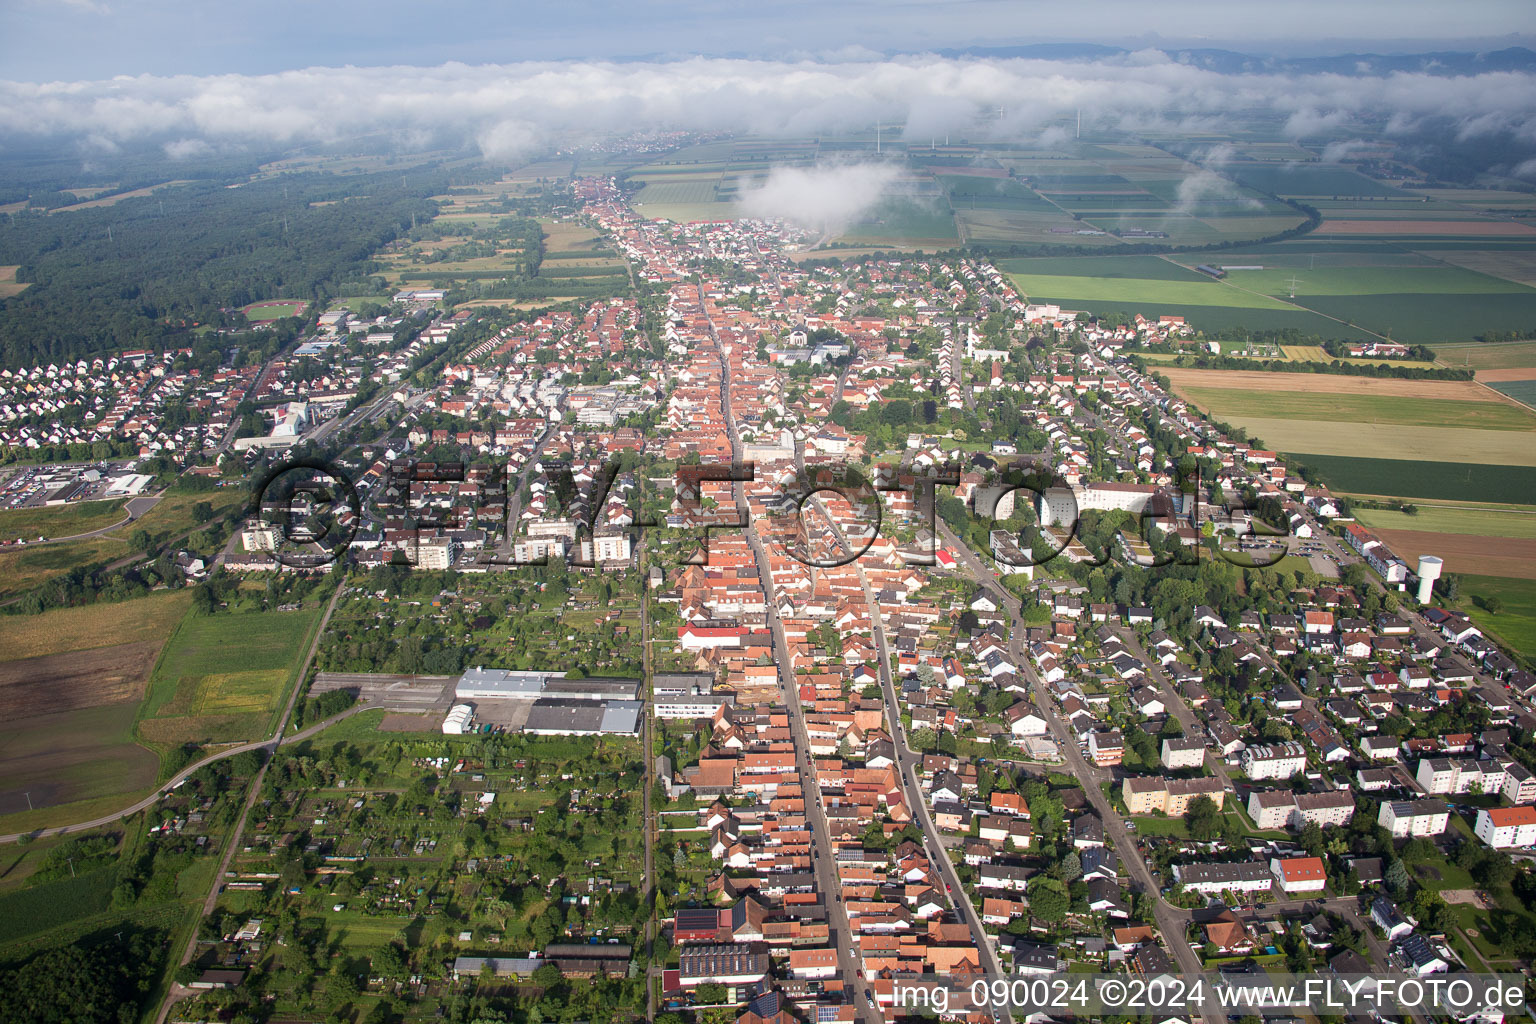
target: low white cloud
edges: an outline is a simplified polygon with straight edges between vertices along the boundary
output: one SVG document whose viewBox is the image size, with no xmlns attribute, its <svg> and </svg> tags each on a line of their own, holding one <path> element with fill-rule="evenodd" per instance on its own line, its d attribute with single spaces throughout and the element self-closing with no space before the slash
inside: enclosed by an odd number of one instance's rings
<svg viewBox="0 0 1536 1024">
<path fill-rule="evenodd" d="M 774 167 L 761 184 L 747 191 L 738 201 L 741 217 L 783 220 L 808 228 L 830 233 L 840 232 L 875 207 L 901 172 L 894 164 L 868 162 L 810 167 Z"/>
<path fill-rule="evenodd" d="M 126 76 L 100 81 L 35 83 L 0 80 L 0 140 L 90 136 L 115 142 L 235 141 L 259 144 L 315 143 L 383 133 L 398 140 L 427 138 L 435 144 L 476 144 L 499 159 L 616 130 L 663 128 L 815 135 L 882 122 L 906 127 L 907 140 L 919 145 L 945 137 L 1029 143 L 1081 113 L 1084 125 L 1136 130 L 1217 131 L 1256 111 L 1280 118 L 1292 139 L 1331 132 L 1363 118 L 1384 116 L 1398 130 L 1430 118 L 1446 118 L 1467 136 L 1506 130 L 1536 141 L 1536 74 L 1508 71 L 1456 76 L 1404 72 L 1376 77 L 1281 73 L 1224 74 L 1142 53 L 1118 60 L 946 59 L 929 54 L 877 60 L 860 51 L 840 58 L 787 61 L 694 58 L 660 62 L 538 62 L 478 66 L 309 68 L 262 76 Z M 1059 129 L 1041 140 L 1056 143 L 1068 129 Z"/>
<path fill-rule="evenodd" d="M 1329 144 L 1322 151 L 1320 159 L 1324 163 L 1336 163 L 1349 159 L 1358 153 L 1371 149 L 1371 145 L 1361 139 L 1335 141 Z"/>
<path fill-rule="evenodd" d="M 162 148 L 166 155 L 174 160 L 183 160 L 204 155 L 212 151 L 213 147 L 207 142 L 201 139 L 193 138 L 183 138 L 164 143 Z"/>
<path fill-rule="evenodd" d="M 516 162 L 535 153 L 539 146 L 539 137 L 534 127 L 526 122 L 517 120 L 505 120 L 496 124 L 480 134 L 477 139 L 480 151 L 487 159 L 497 162 Z"/>
<path fill-rule="evenodd" d="M 1288 138 L 1297 139 L 1329 132 L 1347 123 L 1349 116 L 1344 110 L 1322 111 L 1310 108 L 1293 112 L 1281 130 Z"/>
<path fill-rule="evenodd" d="M 1259 209 L 1263 205 L 1257 200 L 1244 194 L 1236 183 L 1209 169 L 1202 169 L 1181 179 L 1176 194 L 1175 213 L 1189 213 L 1200 203 L 1210 201 L 1232 202 L 1239 209 Z"/>
</svg>

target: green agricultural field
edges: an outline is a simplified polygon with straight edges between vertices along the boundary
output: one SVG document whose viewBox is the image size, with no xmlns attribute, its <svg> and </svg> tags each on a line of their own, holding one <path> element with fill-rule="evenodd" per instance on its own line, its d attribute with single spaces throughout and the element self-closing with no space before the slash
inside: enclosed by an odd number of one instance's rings
<svg viewBox="0 0 1536 1024">
<path fill-rule="evenodd" d="M 1536 367 L 1536 340 L 1507 343 L 1470 343 L 1440 346 L 1437 350 L 1439 361 L 1449 366 L 1479 369 L 1502 369 L 1526 367 Z"/>
<path fill-rule="evenodd" d="M 1536 290 L 1509 281 L 1457 267 L 1440 265 L 1384 267 L 1334 266 L 1314 269 L 1270 267 L 1260 271 L 1232 270 L 1228 278 L 1232 284 L 1274 296 L 1289 296 L 1292 277 L 1296 282 L 1295 294 L 1300 301 L 1316 296 L 1390 295 L 1416 293 L 1442 295 L 1485 294 L 1520 294 L 1536 299 Z"/>
<path fill-rule="evenodd" d="M 1310 197 L 1338 196 L 1353 197 L 1395 197 L 1408 195 L 1399 190 L 1337 165 L 1307 164 L 1265 164 L 1238 164 L 1224 169 L 1227 174 L 1246 185 L 1264 192 L 1287 196 Z"/>
<path fill-rule="evenodd" d="M 0 512 L 0 543 L 21 539 L 35 541 L 40 537 L 59 538 L 72 536 L 109 527 L 123 520 L 125 514 L 123 508 L 127 498 L 102 501 L 89 501 L 57 506 L 8 510 Z"/>
<path fill-rule="evenodd" d="M 1521 293 L 1444 295 L 1440 294 L 1381 294 L 1358 296 L 1322 296 L 1298 298 L 1297 302 L 1324 315 L 1360 325 L 1378 333 L 1389 333 L 1394 340 L 1433 346 L 1444 341 L 1468 340 L 1488 330 L 1527 330 L 1536 320 L 1536 290 L 1526 289 Z"/>
<path fill-rule="evenodd" d="M 1526 502 L 1536 493 L 1536 467 L 1493 465 L 1313 454 L 1299 455 L 1296 461 L 1312 468 L 1329 488 L 1342 494 L 1367 494 L 1412 498 L 1499 502 L 1516 504 Z"/>
<path fill-rule="evenodd" d="M 1529 407 L 1536 409 L 1536 379 L 1531 380 L 1490 382 L 1488 386 Z"/>
<path fill-rule="evenodd" d="M 1355 508 L 1355 516 L 1363 525 L 1378 529 L 1402 530 L 1523 539 L 1536 539 L 1536 505 L 1523 511 L 1431 505 L 1417 505 L 1418 512 L 1412 515 L 1396 510 Z"/>
<path fill-rule="evenodd" d="M 956 210 L 976 209 L 1024 210 L 1057 213 L 1061 212 L 1055 206 L 1021 183 L 1012 179 L 957 175 L 953 176 L 939 175 L 938 180 L 944 188 Z"/>
<path fill-rule="evenodd" d="M 1265 418 L 1396 424 L 1431 427 L 1513 431 L 1536 431 L 1536 413 L 1501 402 L 1489 402 L 1440 399 L 1410 399 L 1380 395 L 1281 392 L 1223 388 L 1183 387 L 1179 391 L 1200 407 L 1220 419 L 1261 417 Z"/>
<path fill-rule="evenodd" d="M 681 182 L 671 181 L 648 183 L 632 200 L 633 204 L 639 206 L 658 204 L 684 204 L 709 203 L 715 200 L 719 182 L 718 177 L 706 180 L 688 181 Z"/>
<path fill-rule="evenodd" d="M 189 599 L 187 591 L 161 591 L 142 598 L 127 601 L 53 610 L 36 615 L 0 616 L 0 662 L 130 643 L 160 641 L 167 636 L 184 615 Z"/>
<path fill-rule="evenodd" d="M 1478 625 L 1517 652 L 1529 663 L 1536 663 L 1536 580 L 1472 575 L 1463 575 L 1460 605 Z M 1487 611 L 1483 603 L 1487 598 L 1497 598 L 1501 606 L 1496 613 Z"/>
<path fill-rule="evenodd" d="M 0 554 L 0 598 L 23 594 L 48 581 L 80 566 L 103 564 L 133 553 L 125 541 L 112 535 L 104 535 L 99 537 L 64 543 L 8 549 Z"/>
<path fill-rule="evenodd" d="M 1290 310 L 1285 304 L 1263 295 L 1248 293 L 1229 288 L 1214 280 L 1185 279 L 1177 280 L 1161 279 L 1157 280 L 1013 273 L 1010 277 L 1018 289 L 1032 302 L 1042 301 L 1036 296 L 1049 296 L 1064 303 L 1118 303 L 1122 307 L 1161 313 L 1175 306 L 1197 306 L 1247 309 Z"/>
<path fill-rule="evenodd" d="M 153 673 L 138 729 L 141 739 L 160 745 L 192 741 L 221 742 L 264 736 L 294 679 L 319 611 L 308 609 L 294 612 L 250 612 L 202 616 L 189 613 L 168 642 Z"/>
<path fill-rule="evenodd" d="M 39 884 L 0 896 L 0 944 L 6 944 L 55 927 L 62 923 L 100 913 L 108 909 L 116 876 L 114 868 L 104 868 L 82 876 Z"/>
<path fill-rule="evenodd" d="M 1139 255 L 1120 256 L 1090 256 L 1065 259 L 1047 258 L 1016 258 L 997 260 L 998 269 L 1010 275 L 1043 276 L 1057 275 L 1078 278 L 1096 278 L 1118 280 L 1187 282 L 1191 281 L 1208 282 L 1208 277 L 1157 256 Z"/>
<path fill-rule="evenodd" d="M 849 226 L 839 239 L 846 241 L 884 241 L 901 240 L 915 243 L 952 244 L 958 240 L 954 217 L 946 204 L 897 197 L 884 199 L 859 221 Z"/>
</svg>

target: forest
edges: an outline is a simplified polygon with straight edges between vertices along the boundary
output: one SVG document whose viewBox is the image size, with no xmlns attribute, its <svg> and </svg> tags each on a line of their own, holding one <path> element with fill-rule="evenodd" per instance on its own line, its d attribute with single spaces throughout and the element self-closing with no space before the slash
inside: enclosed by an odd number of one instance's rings
<svg viewBox="0 0 1536 1024">
<path fill-rule="evenodd" d="M 0 265 L 17 265 L 17 280 L 30 286 L 0 304 L 0 366 L 27 366 L 128 349 L 190 345 L 196 326 L 226 322 L 226 310 L 260 300 L 282 298 L 322 301 L 338 295 L 376 293 L 371 255 L 437 211 L 427 196 L 441 193 L 451 183 L 447 173 L 416 172 L 335 176 L 305 172 L 256 181 L 199 181 L 107 206 L 56 213 L 24 209 L 0 219 Z"/>
</svg>

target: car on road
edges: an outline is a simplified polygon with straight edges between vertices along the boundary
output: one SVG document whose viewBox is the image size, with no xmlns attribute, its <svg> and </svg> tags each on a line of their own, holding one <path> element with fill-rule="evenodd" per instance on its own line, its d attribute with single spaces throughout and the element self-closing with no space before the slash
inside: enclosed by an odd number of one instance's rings
<svg viewBox="0 0 1536 1024">
<path fill-rule="evenodd" d="M 1124 827 L 1126 831 L 1136 831 L 1136 822 L 1128 820 L 1124 822 Z"/>
</svg>

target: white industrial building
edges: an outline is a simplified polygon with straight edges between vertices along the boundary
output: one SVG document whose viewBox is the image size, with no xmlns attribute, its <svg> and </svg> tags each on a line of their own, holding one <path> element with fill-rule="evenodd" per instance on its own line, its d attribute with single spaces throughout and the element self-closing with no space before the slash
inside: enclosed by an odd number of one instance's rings
<svg viewBox="0 0 1536 1024">
<path fill-rule="evenodd" d="M 565 672 L 523 671 L 475 667 L 464 672 L 455 686 L 455 700 L 462 704 L 475 703 L 483 714 L 498 705 L 510 712 L 517 707 L 513 721 L 526 710 L 519 731 L 534 735 L 596 735 L 607 734 L 638 735 L 643 707 L 639 680 L 607 677 L 568 678 Z"/>
<path fill-rule="evenodd" d="M 449 711 L 442 725 L 442 733 L 450 735 L 461 735 L 471 731 L 474 714 L 474 708 L 468 704 L 456 704 Z"/>
</svg>

